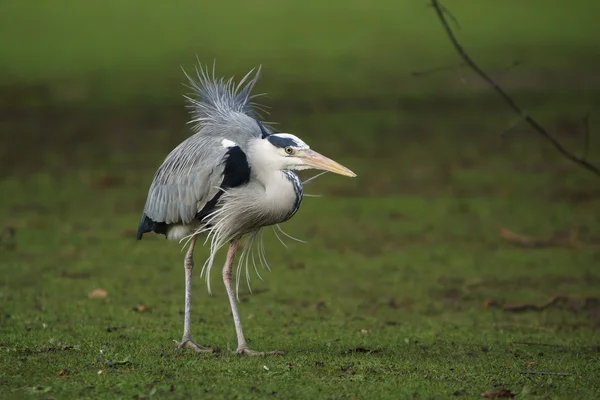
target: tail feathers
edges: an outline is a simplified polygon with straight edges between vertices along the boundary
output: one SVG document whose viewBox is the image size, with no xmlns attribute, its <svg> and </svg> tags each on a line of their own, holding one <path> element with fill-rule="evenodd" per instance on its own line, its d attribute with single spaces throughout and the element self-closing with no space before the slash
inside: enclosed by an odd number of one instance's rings
<svg viewBox="0 0 600 400">
<path fill-rule="evenodd" d="M 141 240 L 144 233 L 153 232 L 160 234 L 164 234 L 166 237 L 167 229 L 167 224 L 163 222 L 156 222 L 151 219 L 144 213 L 143 213 L 137 233 L 136 240 Z"/>
</svg>

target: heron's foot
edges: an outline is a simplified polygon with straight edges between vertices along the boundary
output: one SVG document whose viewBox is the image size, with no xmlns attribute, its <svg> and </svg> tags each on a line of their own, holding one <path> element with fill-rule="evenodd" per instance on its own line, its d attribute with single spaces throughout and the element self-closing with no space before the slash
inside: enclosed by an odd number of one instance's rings
<svg viewBox="0 0 600 400">
<path fill-rule="evenodd" d="M 281 351 L 262 351 L 264 352 L 251 350 L 249 349 L 244 347 L 237 350 L 236 353 L 237 355 L 256 356 L 277 355 L 284 355 L 285 353 Z"/>
<path fill-rule="evenodd" d="M 199 353 L 219 353 L 221 349 L 217 348 L 212 348 L 199 345 L 194 342 L 190 339 L 185 339 L 181 342 L 173 341 L 178 344 L 177 345 L 176 350 L 177 351 L 184 348 L 193 350 Z"/>
</svg>

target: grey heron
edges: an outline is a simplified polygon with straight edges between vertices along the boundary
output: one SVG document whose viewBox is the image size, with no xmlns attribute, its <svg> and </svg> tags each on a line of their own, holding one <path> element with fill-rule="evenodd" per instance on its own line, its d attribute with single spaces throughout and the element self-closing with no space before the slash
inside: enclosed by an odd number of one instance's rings
<svg viewBox="0 0 600 400">
<path fill-rule="evenodd" d="M 203 267 L 209 293 L 211 293 L 209 276 L 215 255 L 219 249 L 228 244 L 228 249 L 222 275 L 229 300 L 237 337 L 237 354 L 254 355 L 281 354 L 277 351 L 259 352 L 249 349 L 242 328 L 233 285 L 233 264 L 240 239 L 247 237 L 237 268 L 237 278 L 245 256 L 248 275 L 248 246 L 253 244 L 262 228 L 287 221 L 298 211 L 303 197 L 303 184 L 294 170 L 317 169 L 351 177 L 356 176 L 351 170 L 313 150 L 298 137 L 288 133 L 275 133 L 268 123 L 261 121 L 257 110 L 262 109 L 253 100 L 257 95 L 251 93 L 260 75 L 260 66 L 252 77 L 253 68 L 237 84 L 231 79 L 216 78 L 213 64 L 212 76 L 203 66 L 197 67 L 195 79 L 186 74 L 193 96 L 185 96 L 190 113 L 194 133 L 170 152 L 158 169 L 150 186 L 137 234 L 138 241 L 147 232 L 165 235 L 170 240 L 187 240 L 189 244 L 184 260 L 185 278 L 185 301 L 183 337 L 176 347 L 192 349 L 199 352 L 212 352 L 213 349 L 196 344 L 192 338 L 190 327 L 193 257 L 194 248 L 200 235 L 206 234 L 205 244 L 210 242 L 210 253 Z M 261 263 L 264 257 L 259 248 Z"/>
</svg>

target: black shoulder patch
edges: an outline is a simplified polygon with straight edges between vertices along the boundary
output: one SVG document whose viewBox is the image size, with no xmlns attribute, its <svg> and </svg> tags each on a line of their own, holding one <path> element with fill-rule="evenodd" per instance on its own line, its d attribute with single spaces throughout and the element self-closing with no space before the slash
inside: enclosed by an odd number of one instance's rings
<svg viewBox="0 0 600 400">
<path fill-rule="evenodd" d="M 144 233 L 150 232 L 154 232 L 158 234 L 162 234 L 166 235 L 167 229 L 167 224 L 164 222 L 156 222 L 151 219 L 144 213 L 143 213 L 137 233 L 137 240 L 141 240 Z"/>
<path fill-rule="evenodd" d="M 248 163 L 247 157 L 243 150 L 238 146 L 234 146 L 229 148 L 224 157 L 224 164 L 225 166 L 223 174 L 223 181 L 221 185 L 222 188 L 230 188 L 243 185 L 249 182 L 250 178 L 250 167 Z"/>
<path fill-rule="evenodd" d="M 247 184 L 250 180 L 251 169 L 248 163 L 247 156 L 239 146 L 235 146 L 229 148 L 224 157 L 224 165 L 223 180 L 220 186 L 223 189 L 238 187 Z M 213 210 L 224 191 L 219 191 L 196 215 L 197 219 L 201 220 L 209 214 Z"/>
<path fill-rule="evenodd" d="M 297 142 L 292 139 L 287 137 L 283 137 L 275 135 L 271 135 L 266 138 L 271 144 L 272 144 L 276 147 L 280 148 L 284 148 L 288 146 L 297 146 Z"/>
</svg>

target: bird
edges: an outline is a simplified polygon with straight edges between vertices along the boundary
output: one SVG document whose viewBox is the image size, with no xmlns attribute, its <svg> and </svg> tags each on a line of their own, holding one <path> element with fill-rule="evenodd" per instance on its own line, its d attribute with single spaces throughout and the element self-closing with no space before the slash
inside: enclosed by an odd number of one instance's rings
<svg viewBox="0 0 600 400">
<path fill-rule="evenodd" d="M 185 241 L 187 248 L 184 259 L 185 283 L 185 302 L 183 335 L 175 350 L 190 349 L 201 353 L 218 351 L 218 347 L 214 348 L 198 345 L 192 338 L 190 321 L 194 251 L 198 238 L 205 235 L 204 245 L 210 242 L 210 253 L 203 266 L 208 292 L 212 294 L 209 277 L 215 256 L 220 249 L 228 246 L 222 276 L 229 301 L 237 338 L 236 354 L 252 356 L 284 353 L 280 351 L 257 351 L 250 349 L 244 335 L 237 303 L 240 271 L 245 257 L 246 276 L 248 280 L 248 250 L 255 242 L 264 227 L 276 227 L 292 218 L 299 209 L 303 198 L 303 184 L 295 171 L 311 169 L 352 177 L 357 175 L 341 164 L 313 150 L 296 135 L 274 131 L 271 123 L 263 120 L 264 107 L 254 101 L 260 95 L 251 93 L 260 77 L 261 67 L 251 69 L 236 85 L 233 78 L 216 77 L 214 64 L 210 73 L 208 66 L 195 65 L 195 76 L 191 76 L 184 70 L 191 93 L 184 96 L 189 113 L 192 133 L 169 153 L 157 170 L 149 189 L 137 233 L 137 241 L 146 233 L 163 235 L 170 240 Z M 236 253 L 242 245 L 243 250 L 238 261 L 236 292 L 233 287 L 233 269 Z M 266 263 L 261 235 L 258 259 Z M 253 253 L 252 261 L 256 270 Z"/>
</svg>

